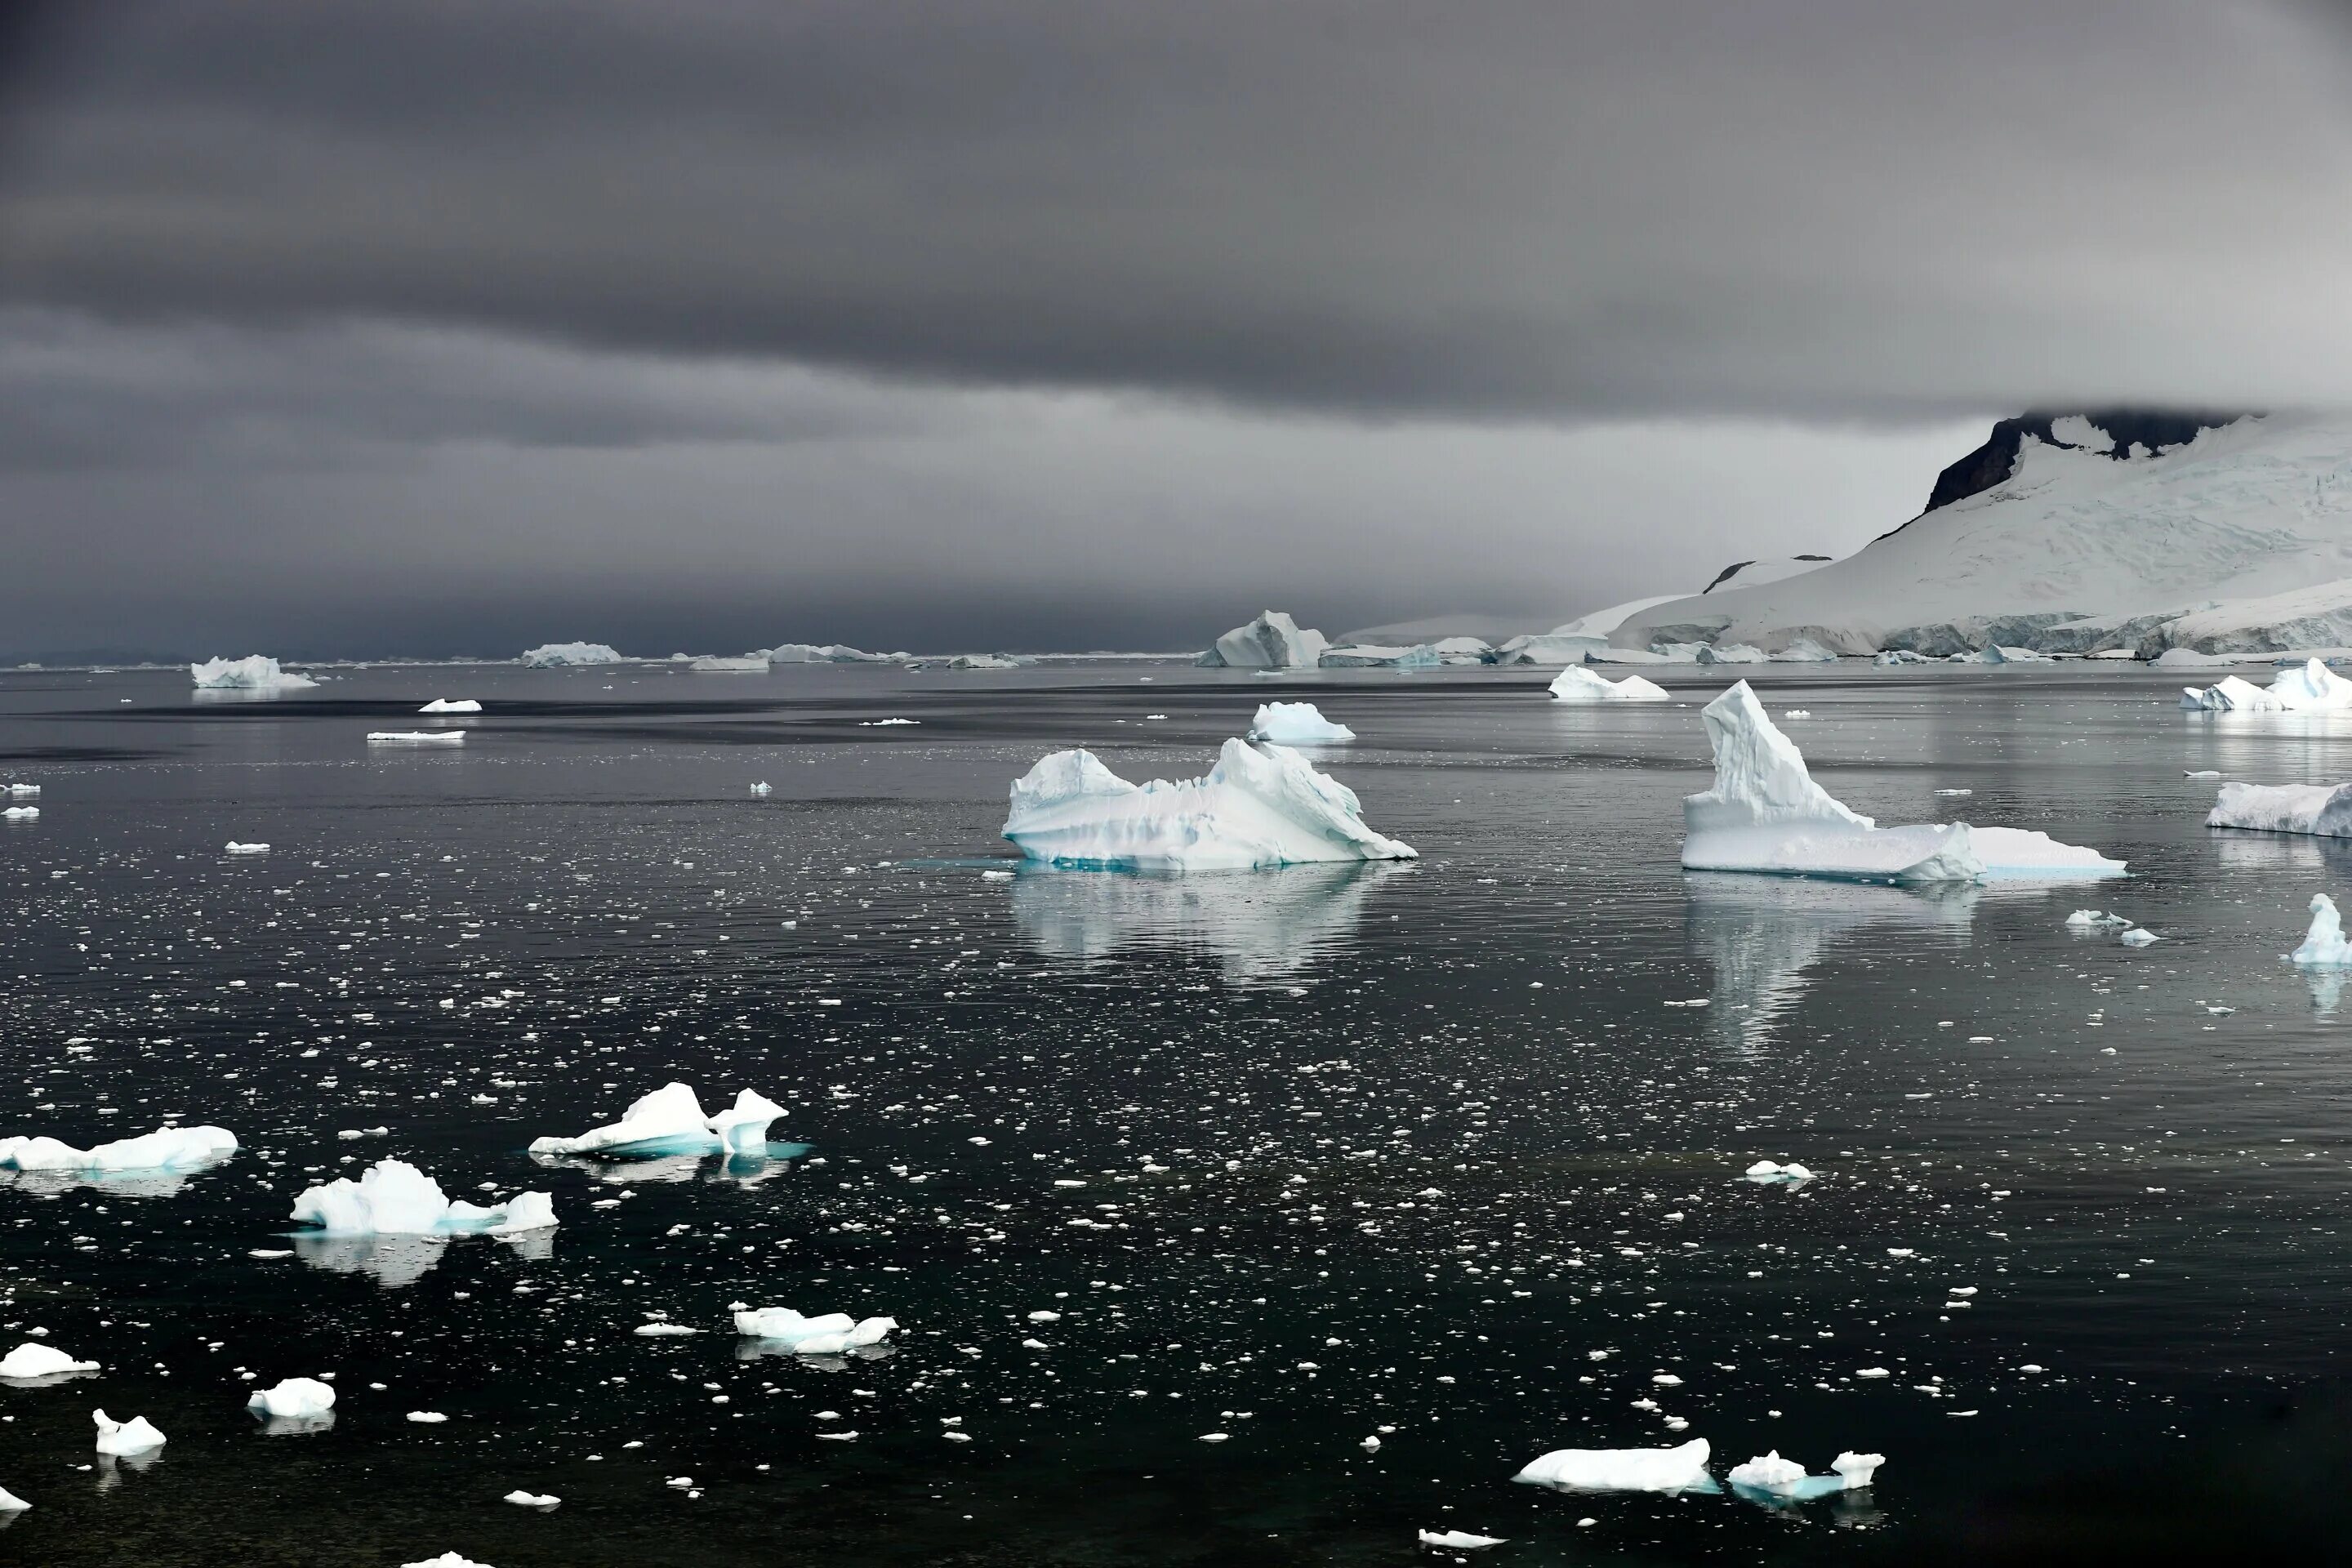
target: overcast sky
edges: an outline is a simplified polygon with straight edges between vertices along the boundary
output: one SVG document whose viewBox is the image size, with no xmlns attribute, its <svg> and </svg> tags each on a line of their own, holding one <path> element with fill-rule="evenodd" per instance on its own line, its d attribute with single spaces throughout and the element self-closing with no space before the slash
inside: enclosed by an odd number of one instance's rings
<svg viewBox="0 0 2352 1568">
<path fill-rule="evenodd" d="M 1188 647 L 1270 605 L 1327 628 L 1460 610 L 1552 621 L 1630 595 L 1694 589 L 1740 557 L 1850 550 L 1906 519 L 1992 416 L 2033 405 L 2132 401 L 2214 407 L 2352 404 L 2352 49 L 2334 7 L 2274 0 L 793 0 L 78 2 L 5 12 L 0 47 L 0 653 L 496 653 L 579 637 L 647 654 L 835 639 L 894 648 Z"/>
</svg>

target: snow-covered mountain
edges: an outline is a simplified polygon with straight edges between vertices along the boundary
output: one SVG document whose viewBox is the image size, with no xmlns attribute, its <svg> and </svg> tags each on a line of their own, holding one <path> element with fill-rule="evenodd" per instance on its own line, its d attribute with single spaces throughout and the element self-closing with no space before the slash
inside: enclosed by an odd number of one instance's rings
<svg viewBox="0 0 2352 1568">
<path fill-rule="evenodd" d="M 2215 654 L 2352 646 L 2352 415 L 2229 415 L 2115 411 L 2025 416 L 1999 423 L 1990 440 L 1940 475 L 1925 512 L 1849 557 L 1776 582 L 1745 583 L 1746 572 L 1706 593 L 1652 605 L 1629 616 L 1611 636 L 1619 647 L 1695 641 L 1751 644 L 1771 650 L 1807 637 L 1850 654 L 1897 647 L 1942 655 L 1999 643 L 2069 653 L 2126 647 L 2147 656 L 2176 646 Z"/>
</svg>

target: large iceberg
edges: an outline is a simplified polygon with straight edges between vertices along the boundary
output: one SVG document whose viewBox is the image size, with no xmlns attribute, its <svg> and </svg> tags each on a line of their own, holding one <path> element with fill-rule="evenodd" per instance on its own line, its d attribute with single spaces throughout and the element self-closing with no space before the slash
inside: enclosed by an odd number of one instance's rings
<svg viewBox="0 0 2352 1568">
<path fill-rule="evenodd" d="M 311 678 L 281 669 L 277 658 L 257 655 L 236 659 L 216 658 L 188 666 L 196 689 L 260 691 L 289 690 L 314 687 L 319 683 Z"/>
<path fill-rule="evenodd" d="M 437 1183 L 410 1163 L 386 1158 L 367 1170 L 357 1184 L 344 1177 L 306 1189 L 297 1197 L 290 1218 L 296 1223 L 318 1227 L 315 1233 L 325 1237 L 425 1236 L 478 1233 L 509 1235 L 553 1227 L 558 1224 L 549 1193 L 522 1192 L 504 1205 L 485 1207 L 446 1198 Z"/>
<path fill-rule="evenodd" d="M 600 665 L 624 662 L 623 656 L 608 645 L 572 642 L 542 645 L 522 653 L 519 662 L 530 668 L 548 668 L 582 665 Z"/>
<path fill-rule="evenodd" d="M 720 1152 L 765 1156 L 769 1122 L 787 1113 L 782 1106 L 751 1089 L 741 1090 L 733 1107 L 711 1116 L 704 1115 L 693 1089 L 675 1080 L 633 1102 L 618 1122 L 593 1129 L 576 1137 L 541 1136 L 530 1144 L 530 1153 L 566 1155 L 595 1154 L 615 1159 Z"/>
<path fill-rule="evenodd" d="M 1668 1449 L 1564 1449 L 1549 1452 L 1527 1465 L 1512 1478 L 1515 1481 L 1577 1491 L 1635 1491 L 1654 1492 L 1714 1491 L 1717 1489 L 1706 1467 L 1711 1448 L 1703 1437 Z"/>
<path fill-rule="evenodd" d="M 1202 666 L 1244 668 L 1316 668 L 1328 642 L 1318 630 L 1299 628 L 1288 613 L 1268 610 L 1249 622 L 1221 636 L 1195 662 Z"/>
<path fill-rule="evenodd" d="M 894 1319 L 877 1316 L 856 1321 L 842 1312 L 806 1317 L 789 1308 L 738 1309 L 733 1315 L 738 1334 L 784 1346 L 803 1355 L 836 1355 L 878 1343 L 899 1326 Z"/>
<path fill-rule="evenodd" d="M 27 1172 L 47 1172 L 88 1174 L 198 1170 L 222 1160 L 239 1148 L 236 1135 L 225 1129 L 209 1125 L 191 1128 L 165 1128 L 151 1133 L 100 1144 L 84 1151 L 47 1136 L 0 1137 L 0 1165 Z"/>
<path fill-rule="evenodd" d="M 2315 657 L 2280 671 L 2267 689 L 2231 675 L 2209 689 L 2184 688 L 2180 707 L 2194 710 L 2267 712 L 2271 711 L 2332 710 L 2352 708 L 2352 681 L 2336 675 L 2320 659 Z"/>
<path fill-rule="evenodd" d="M 2221 785 L 2216 804 L 2205 820 L 2208 826 L 2352 838 L 2352 784 L 2288 785 L 2267 786 L 2231 783 Z"/>
<path fill-rule="evenodd" d="M 1328 721 L 1313 702 L 1274 702 L 1261 704 L 1253 720 L 1248 738 L 1292 745 L 1354 741 L 1356 737 L 1351 728 Z"/>
<path fill-rule="evenodd" d="M 1685 800 L 1685 838 L 1681 862 L 1686 869 L 1747 871 L 1902 883 L 1971 882 L 2000 878 L 2084 879 L 2122 875 L 2126 864 L 2030 830 L 1936 824 L 1883 828 L 1838 802 L 1811 780 L 1801 752 L 1771 722 L 1746 681 L 1737 683 L 1703 710 L 1717 768 L 1715 787 Z"/>
<path fill-rule="evenodd" d="M 1612 681 L 1580 666 L 1569 666 L 1548 687 L 1552 699 L 1576 704 L 1593 704 L 1606 702 L 1664 702 L 1671 700 L 1669 691 L 1637 675 L 1631 675 L 1618 681 Z"/>
<path fill-rule="evenodd" d="M 813 645 L 785 642 L 764 651 L 764 657 L 770 664 L 802 663 L 875 663 L 904 661 L 912 656 L 906 653 L 870 653 L 845 645 Z"/>
<path fill-rule="evenodd" d="M 1282 745 L 1228 739 L 1213 769 L 1202 778 L 1138 785 L 1118 778 L 1087 750 L 1065 751 L 1045 757 L 1012 786 L 1004 836 L 1032 858 L 1065 865 L 1139 870 L 1202 871 L 1255 868 L 1312 861 L 1418 858 L 1416 849 L 1366 826 L 1354 792 L 1317 771 L 1302 753 Z"/>
<path fill-rule="evenodd" d="M 1554 633 L 1523 635 L 1509 639 L 1494 648 L 1490 661 L 1499 665 L 1569 666 L 1583 663 L 1590 653 L 1607 647 L 1605 637 L 1587 636 L 1566 636 Z"/>
</svg>

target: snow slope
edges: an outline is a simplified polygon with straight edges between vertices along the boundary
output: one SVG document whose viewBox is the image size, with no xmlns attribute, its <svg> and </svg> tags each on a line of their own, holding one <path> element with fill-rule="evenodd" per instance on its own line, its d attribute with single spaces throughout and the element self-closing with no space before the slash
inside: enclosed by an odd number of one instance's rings
<svg viewBox="0 0 2352 1568">
<path fill-rule="evenodd" d="M 2156 452 L 2135 441 L 2120 459 L 2101 449 L 2102 431 L 2080 415 L 2050 421 L 2051 439 L 2021 435 L 2012 471 L 1989 487 L 1937 506 L 1849 557 L 1780 582 L 1722 588 L 1637 611 L 1611 637 L 1622 647 L 1685 640 L 1750 643 L 1772 652 L 1804 636 L 1846 654 L 1904 647 L 1939 656 L 2004 643 L 2063 653 L 2131 647 L 2147 657 L 2172 646 L 2215 653 L 2352 644 L 2352 415 L 2273 414 L 2198 429 L 2192 438 Z"/>
</svg>

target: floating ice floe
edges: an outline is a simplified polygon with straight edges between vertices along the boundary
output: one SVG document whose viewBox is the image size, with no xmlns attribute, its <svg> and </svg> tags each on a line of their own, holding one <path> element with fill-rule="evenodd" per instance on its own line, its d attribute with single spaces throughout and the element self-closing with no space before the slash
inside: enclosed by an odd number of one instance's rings
<svg viewBox="0 0 2352 1568">
<path fill-rule="evenodd" d="M 1884 1456 L 1842 1452 L 1832 1463 L 1832 1475 L 1809 1476 L 1802 1466 L 1782 1458 L 1776 1450 L 1734 1468 L 1727 1478 L 1734 1489 L 1786 1500 L 1803 1500 L 1872 1486 L 1875 1469 L 1885 1463 Z"/>
<path fill-rule="evenodd" d="M 1761 1184 L 1778 1183 L 1793 1184 L 1811 1181 L 1815 1174 L 1802 1164 L 1794 1163 L 1783 1164 L 1767 1160 L 1760 1160 L 1751 1164 L 1743 1173 L 1745 1179 Z"/>
<path fill-rule="evenodd" d="M 588 1155 L 625 1158 L 719 1152 L 766 1156 L 769 1123 L 786 1113 L 783 1107 L 749 1089 L 740 1091 L 733 1107 L 706 1117 L 691 1087 L 674 1081 L 635 1100 L 618 1122 L 593 1129 L 576 1137 L 541 1136 L 529 1146 L 532 1154 Z"/>
<path fill-rule="evenodd" d="M 42 791 L 42 785 L 13 782 L 6 785 L 5 793 L 13 797 L 26 797 L 40 795 Z"/>
<path fill-rule="evenodd" d="M 194 686 L 199 689 L 262 691 L 295 689 L 314 687 L 319 683 L 311 678 L 281 669 L 277 658 L 256 655 L 238 659 L 215 658 L 188 666 Z"/>
<path fill-rule="evenodd" d="M 2233 782 L 2222 785 L 2206 821 L 2207 826 L 2352 838 L 2352 784 L 2289 785 L 2263 786 Z"/>
<path fill-rule="evenodd" d="M 1253 720 L 1248 736 L 1251 740 L 1273 742 L 1290 746 L 1353 741 L 1357 737 L 1351 728 L 1327 720 L 1313 702 L 1278 702 L 1261 703 Z"/>
<path fill-rule="evenodd" d="M 28 821 L 37 819 L 41 814 L 40 808 L 34 806 L 9 806 L 0 809 L 0 820 L 19 821 Z"/>
<path fill-rule="evenodd" d="M 765 782 L 756 782 L 750 785 L 750 793 L 755 795 L 763 796 L 772 794 L 772 786 Z"/>
<path fill-rule="evenodd" d="M 1318 630 L 1299 628 L 1289 614 L 1268 610 L 1249 622 L 1221 636 L 1196 661 L 1199 666 L 1245 668 L 1316 668 L 1329 641 Z"/>
<path fill-rule="evenodd" d="M 0 1165 L 26 1172 L 99 1173 L 197 1170 L 226 1158 L 239 1147 L 236 1135 L 225 1129 L 209 1125 L 189 1128 L 164 1128 L 151 1133 L 99 1144 L 84 1151 L 47 1136 L 0 1137 Z"/>
<path fill-rule="evenodd" d="M 1711 1447 L 1705 1439 L 1694 1439 L 1676 1447 L 1663 1449 L 1561 1449 L 1544 1454 L 1512 1478 L 1516 1481 L 1578 1491 L 1713 1492 L 1719 1489 L 1706 1468 Z"/>
<path fill-rule="evenodd" d="M 2123 875 L 2126 866 L 2086 848 L 2063 845 L 2037 831 L 1954 824 L 1882 828 L 1832 797 L 1811 780 L 1801 752 L 1774 726 L 1745 680 L 1737 683 L 1703 710 L 1717 768 L 1714 788 L 1685 799 L 1685 837 L 1681 862 L 1686 869 L 1743 871 L 1913 884 L 1983 881 L 1999 879 L 2089 879 Z"/>
<path fill-rule="evenodd" d="M 1420 1530 L 1417 1533 L 1418 1543 L 1425 1546 L 1461 1550 L 1480 1550 L 1506 1543 L 1507 1538 L 1492 1538 L 1454 1530 L 1437 1531 Z"/>
<path fill-rule="evenodd" d="M 2302 944 L 2286 959 L 2301 967 L 2335 969 L 2352 967 L 2352 942 L 2346 940 L 2338 910 L 2330 896 L 2321 893 L 2313 895 L 2308 906 L 2312 918 Z M 0 1373 L 5 1373 L 5 1365 L 0 1363 Z"/>
<path fill-rule="evenodd" d="M 336 1391 L 329 1384 L 309 1377 L 295 1377 L 282 1381 L 271 1388 L 254 1393 L 247 1403 L 247 1410 L 257 1415 L 273 1420 L 310 1421 L 329 1415 L 336 1404 Z"/>
<path fill-rule="evenodd" d="M 738 1334 L 786 1347 L 801 1355 L 837 1355 L 879 1343 L 899 1326 L 894 1319 L 882 1316 L 856 1321 L 842 1312 L 806 1317 L 789 1308 L 738 1309 L 732 1316 Z"/>
<path fill-rule="evenodd" d="M 2095 930 L 2117 927 L 2129 927 L 2133 922 L 2124 916 L 2095 910 L 2076 910 L 2067 917 L 2063 924 L 2071 930 Z"/>
<path fill-rule="evenodd" d="M 530 668 L 550 668 L 583 665 L 600 665 L 625 662 L 623 656 L 608 645 L 572 642 L 541 645 L 520 655 L 519 662 Z"/>
<path fill-rule="evenodd" d="M 424 1236 L 481 1233 L 507 1235 L 555 1227 L 558 1223 L 549 1193 L 521 1192 L 505 1205 L 485 1207 L 446 1198 L 436 1182 L 408 1163 L 388 1158 L 369 1168 L 356 1183 L 345 1177 L 305 1189 L 296 1199 L 290 1218 L 296 1223 L 318 1227 L 315 1234 L 328 1237 Z"/>
<path fill-rule="evenodd" d="M 1569 666 L 1549 683 L 1549 691 L 1553 700 L 1577 704 L 1594 704 L 1605 702 L 1661 702 L 1672 700 L 1669 691 L 1639 675 L 1631 675 L 1613 682 L 1580 666 Z"/>
<path fill-rule="evenodd" d="M 118 1457 L 144 1453 L 165 1444 L 167 1438 L 143 1416 L 137 1416 L 127 1422 L 115 1422 L 102 1409 L 92 1412 L 97 1429 L 96 1450 L 99 1454 Z"/>
<path fill-rule="evenodd" d="M 463 729 L 427 731 L 375 731 L 367 733 L 366 740 L 371 744 L 427 745 L 456 745 L 464 743 L 468 733 Z"/>
<path fill-rule="evenodd" d="M 890 717 L 877 720 L 858 721 L 859 727 L 905 727 L 919 726 L 922 721 L 902 717 Z"/>
<path fill-rule="evenodd" d="M 2124 945 L 2137 947 L 2151 945 L 2163 939 L 2144 928 L 2134 927 L 2122 932 L 2118 940 Z"/>
<path fill-rule="evenodd" d="M 519 1489 L 505 1494 L 502 1500 L 508 1503 L 541 1510 L 552 1510 L 560 1504 L 561 1499 L 553 1494 L 536 1494 Z"/>
<path fill-rule="evenodd" d="M 2180 706 L 2187 710 L 2269 712 L 2352 709 L 2352 681 L 2336 675 L 2320 659 L 2313 657 L 2302 665 L 2283 670 L 2266 689 L 2231 675 L 2208 689 L 2184 688 Z"/>
<path fill-rule="evenodd" d="M 470 699 L 454 700 L 436 698 L 417 710 L 422 713 L 478 713 L 482 711 L 482 705 L 478 700 Z"/>
<path fill-rule="evenodd" d="M 225 845 L 225 853 L 235 855 L 248 855 L 268 853 L 271 846 L 265 842 L 241 842 L 231 840 Z"/>
<path fill-rule="evenodd" d="M 0 1359 L 0 1380 L 26 1381 L 53 1378 L 98 1371 L 100 1364 L 93 1361 L 80 1361 L 48 1345 L 26 1341 Z"/>
<path fill-rule="evenodd" d="M 1013 784 L 1003 835 L 1030 858 L 1066 866 L 1139 870 L 1204 871 L 1265 868 L 1302 862 L 1418 858 L 1418 851 L 1364 825 L 1354 792 L 1317 771 L 1303 754 L 1286 746 L 1235 739 L 1225 741 L 1215 767 L 1202 778 L 1173 782 L 1156 780 L 1139 786 L 1118 777 L 1089 752 L 1077 750 L 1051 753 Z"/>
</svg>

